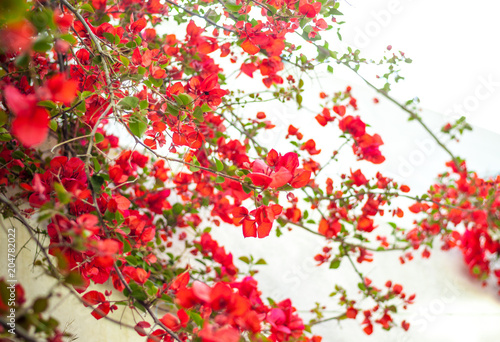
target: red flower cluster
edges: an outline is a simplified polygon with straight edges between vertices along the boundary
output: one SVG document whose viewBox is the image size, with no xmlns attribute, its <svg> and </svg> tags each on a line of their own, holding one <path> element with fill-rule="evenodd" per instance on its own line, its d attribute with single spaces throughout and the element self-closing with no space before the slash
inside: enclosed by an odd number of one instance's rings
<svg viewBox="0 0 500 342">
<path fill-rule="evenodd" d="M 277 204 L 267 206 L 263 205 L 249 213 L 247 208 L 241 207 L 233 209 L 234 225 L 242 225 L 244 237 L 256 237 L 263 238 L 269 235 L 274 221 L 282 211 L 283 207 Z"/>
<path fill-rule="evenodd" d="M 39 145 L 46 140 L 48 133 L 49 114 L 46 108 L 38 105 L 38 101 L 46 101 L 48 100 L 66 105 L 70 104 L 76 96 L 77 84 L 74 80 L 68 80 L 64 74 L 59 74 L 47 80 L 44 86 L 37 89 L 36 94 L 32 94 L 24 95 L 15 87 L 11 85 L 5 87 L 4 92 L 7 105 L 15 117 L 12 123 L 12 134 L 22 143 L 28 147 Z"/>
<path fill-rule="evenodd" d="M 487 279 L 492 272 L 497 277 L 500 286 L 500 269 L 491 270 L 491 259 L 500 256 L 500 241 L 495 236 L 495 230 L 499 228 L 496 223 L 500 210 L 500 192 L 498 188 L 500 177 L 489 180 L 480 179 L 475 173 L 468 173 L 464 162 L 457 166 L 454 162 L 450 162 L 446 165 L 451 168 L 451 173 L 443 173 L 442 178 L 442 183 L 434 184 L 427 194 L 434 203 L 430 205 L 418 202 L 409 207 L 410 211 L 417 213 L 425 213 L 427 216 L 418 222 L 417 227 L 407 233 L 407 237 L 412 243 L 415 249 L 425 242 L 431 240 L 440 234 L 443 241 L 442 249 L 448 249 L 459 246 L 463 254 L 464 260 L 473 276 L 483 281 Z M 457 227 L 462 224 L 466 229 L 461 233 Z M 428 254 L 428 250 L 424 250 L 423 254 Z M 439 203 L 444 203 L 444 206 L 439 206 Z M 484 200 L 491 197 L 489 201 Z"/>
<path fill-rule="evenodd" d="M 384 143 L 378 134 L 370 135 L 366 133 L 365 128 L 366 126 L 364 122 L 360 120 L 359 116 L 354 117 L 349 115 L 340 120 L 339 127 L 342 131 L 350 134 L 354 139 L 353 150 L 360 160 L 366 160 L 376 164 L 382 163 L 385 159 L 378 148 Z"/>
<path fill-rule="evenodd" d="M 185 310 L 200 306 L 199 311 L 204 313 L 204 316 L 215 315 L 214 323 L 205 323 L 199 334 L 203 342 L 235 342 L 239 341 L 241 333 L 245 331 L 253 335 L 260 332 L 265 325 L 269 325 L 271 330 L 270 341 L 287 341 L 291 338 L 302 338 L 305 327 L 301 319 L 296 315 L 289 299 L 277 303 L 275 307 L 269 307 L 263 304 L 260 294 L 257 288 L 257 283 L 252 277 L 246 277 L 242 281 L 226 283 L 220 282 L 211 287 L 199 281 L 195 281 L 190 288 L 187 284 L 186 279 L 180 283 L 174 282 L 176 303 Z M 163 321 L 167 322 L 169 327 L 176 327 L 180 322 L 180 309 L 178 313 L 179 319 L 170 314 L 163 317 Z M 318 342 L 322 340 L 317 338 L 311 341 Z"/>
<path fill-rule="evenodd" d="M 288 184 L 295 188 L 300 188 L 304 186 L 309 182 L 311 175 L 311 171 L 298 168 L 299 164 L 298 156 L 296 153 L 290 152 L 282 156 L 273 149 L 269 153 L 266 158 L 267 165 L 261 160 L 257 160 L 252 163 L 252 173 L 247 175 L 252 181 L 253 185 L 276 189 Z"/>
</svg>

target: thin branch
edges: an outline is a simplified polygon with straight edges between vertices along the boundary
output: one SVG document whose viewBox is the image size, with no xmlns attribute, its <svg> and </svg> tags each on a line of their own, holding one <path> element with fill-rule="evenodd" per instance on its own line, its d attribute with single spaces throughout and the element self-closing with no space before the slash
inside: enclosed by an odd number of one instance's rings
<svg viewBox="0 0 500 342">
<path fill-rule="evenodd" d="M 23 341 L 32 342 L 40 342 L 41 340 L 37 338 L 32 336 L 23 328 L 18 324 L 16 324 L 15 329 L 15 335 L 21 337 Z M 0 325 L 4 327 L 6 331 L 12 328 L 8 326 L 8 322 L 1 316 L 0 317 Z"/>
<path fill-rule="evenodd" d="M 316 321 L 313 322 L 309 325 L 311 326 L 323 323 L 334 320 L 340 320 L 345 317 L 346 317 L 346 314 L 344 312 L 343 314 L 339 314 L 341 315 L 331 317 Z"/>
<path fill-rule="evenodd" d="M 345 241 L 345 236 L 344 238 L 338 237 L 333 237 L 329 239 L 336 242 L 338 242 L 351 248 L 363 248 L 363 249 L 375 252 L 394 251 L 398 250 L 403 251 L 409 248 L 410 246 L 403 247 L 403 246 L 399 247 L 395 247 L 383 249 L 378 249 L 365 246 Z M 297 222 L 290 221 L 290 220 L 283 219 L 281 220 L 287 224 L 291 224 L 304 230 L 308 231 L 308 232 L 325 238 L 325 235 L 313 230 L 302 224 Z"/>
<path fill-rule="evenodd" d="M 30 235 L 31 239 L 33 239 L 44 255 L 50 267 L 50 272 L 53 277 L 57 279 L 59 278 L 56 272 L 56 268 L 53 263 L 41 242 L 35 237 L 33 228 L 31 226 L 24 217 L 19 210 L 4 194 L 0 193 L 0 202 L 4 203 L 14 214 L 17 218 L 25 227 Z"/>
<path fill-rule="evenodd" d="M 186 8 L 181 6 L 170 0 L 165 0 L 165 1 L 173 6 L 178 8 L 187 13 L 193 16 L 195 16 L 205 20 L 205 21 L 218 28 L 227 31 L 234 33 L 237 33 L 237 31 L 229 28 L 224 27 L 219 25 L 215 22 L 207 17 L 194 12 Z"/>
<path fill-rule="evenodd" d="M 317 200 L 328 200 L 332 201 L 343 200 L 357 197 L 367 195 L 381 195 L 407 198 L 419 202 L 427 202 L 435 204 L 439 206 L 449 208 L 462 210 L 463 211 L 472 212 L 475 210 L 471 209 L 462 208 L 455 205 L 443 203 L 435 200 L 417 197 L 396 192 L 381 192 L 365 191 L 367 192 L 362 192 L 345 196 L 340 197 L 328 196 L 319 196 L 314 198 Z"/>
<path fill-rule="evenodd" d="M 456 156 L 447 148 L 445 144 L 440 141 L 440 140 L 416 113 L 411 110 L 404 105 L 400 103 L 392 97 L 386 92 L 378 88 L 373 84 L 361 75 L 356 69 L 349 65 L 349 62 L 342 62 L 341 64 L 345 66 L 355 73 L 359 77 L 369 86 L 404 111 L 409 114 L 410 118 L 415 119 L 431 136 L 442 149 L 447 153 L 448 153 L 457 167 L 460 168 L 460 164 Z"/>
</svg>

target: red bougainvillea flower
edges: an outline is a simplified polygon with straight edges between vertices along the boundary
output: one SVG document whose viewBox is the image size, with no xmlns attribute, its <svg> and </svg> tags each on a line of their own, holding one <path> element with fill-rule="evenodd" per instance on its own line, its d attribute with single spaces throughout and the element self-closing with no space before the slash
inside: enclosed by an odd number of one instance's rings
<svg viewBox="0 0 500 342">
<path fill-rule="evenodd" d="M 14 86 L 7 86 L 4 91 L 6 101 L 9 108 L 15 116 L 13 121 L 11 130 L 14 136 L 24 145 L 28 147 L 36 146 L 44 142 L 48 135 L 49 112 L 44 108 L 36 105 L 37 101 L 35 95 L 23 95 Z"/>
<path fill-rule="evenodd" d="M 213 73 L 204 79 L 198 76 L 193 77 L 188 83 L 188 93 L 192 95 L 193 98 L 198 99 L 194 102 L 200 105 L 204 103 L 208 104 L 210 107 L 215 109 L 222 101 L 222 97 L 230 93 L 226 90 L 220 89 L 217 73 Z"/>
<path fill-rule="evenodd" d="M 9 52 L 14 53 L 20 52 L 24 52 L 30 49 L 32 44 L 34 35 L 36 34 L 36 30 L 30 22 L 26 20 L 10 23 L 4 28 L 0 30 L 0 34 L 2 38 L 0 41 L 0 48 Z"/>
<path fill-rule="evenodd" d="M 352 180 L 353 184 L 359 187 L 360 186 L 362 186 L 368 184 L 368 181 L 360 169 L 358 169 L 353 173 L 351 169 L 350 173 L 351 173 L 350 179 Z"/>
<path fill-rule="evenodd" d="M 323 108 L 322 113 L 317 115 L 315 118 L 321 126 L 326 126 L 328 122 L 334 121 L 336 117 L 332 117 L 328 108 Z"/>
<path fill-rule="evenodd" d="M 377 133 L 372 136 L 368 134 L 364 134 L 359 138 L 358 143 L 353 145 L 353 149 L 355 152 L 359 159 L 363 159 L 371 162 L 375 164 L 379 164 L 385 161 L 385 157 L 381 153 L 379 149 L 380 146 L 384 144 L 381 138 Z"/>
<path fill-rule="evenodd" d="M 355 319 L 358 313 L 358 310 L 351 306 L 351 307 L 348 308 L 346 312 L 346 317 L 351 319 Z"/>
<path fill-rule="evenodd" d="M 101 292 L 95 291 L 90 291 L 83 295 L 82 298 L 85 307 L 90 306 L 95 307 L 97 304 L 97 308 L 94 309 L 91 314 L 98 320 L 106 316 L 109 312 L 111 307 L 110 302 L 106 300 L 105 296 Z"/>
<path fill-rule="evenodd" d="M 273 149 L 269 153 L 266 159 L 267 164 L 261 160 L 257 160 L 252 163 L 252 173 L 247 175 L 252 181 L 253 184 L 257 186 L 261 186 L 265 188 L 269 187 L 274 189 L 279 188 L 289 183 L 292 187 L 297 188 L 303 187 L 310 181 L 311 171 L 298 168 L 299 164 L 298 155 L 292 151 L 282 156 Z"/>
<path fill-rule="evenodd" d="M 335 236 L 341 231 L 342 227 L 338 219 L 322 219 L 320 222 L 318 229 L 318 232 L 323 235 L 327 238 L 329 239 Z"/>
<path fill-rule="evenodd" d="M 311 3 L 309 1 L 305 0 L 301 0 L 299 4 L 299 13 L 304 15 L 309 18 L 314 18 L 321 10 L 321 6 L 322 8 L 321 2 L 317 2 Z"/>
<path fill-rule="evenodd" d="M 143 284 L 147 281 L 151 272 L 147 272 L 143 269 L 139 267 L 135 268 L 131 266 L 125 266 L 123 269 L 123 274 L 137 283 L 142 285 Z M 126 278 L 128 282 L 130 280 Z"/>
<path fill-rule="evenodd" d="M 276 218 L 282 211 L 282 206 L 276 204 L 268 206 L 263 205 L 249 213 L 247 209 L 243 207 L 238 207 L 233 210 L 234 223 L 237 225 L 242 224 L 244 237 L 256 237 L 263 238 L 269 235 L 273 223 Z"/>
<path fill-rule="evenodd" d="M 62 73 L 54 76 L 47 81 L 44 87 L 40 88 L 37 92 L 38 97 L 39 95 L 39 100 L 50 100 L 57 103 L 62 103 L 67 106 L 75 99 L 76 95 L 78 83 L 75 80 L 69 79 Z"/>
<path fill-rule="evenodd" d="M 68 13 L 62 13 L 60 9 L 58 7 L 54 12 L 53 18 L 55 23 L 62 32 L 68 32 L 69 29 L 73 23 L 74 18 L 72 14 Z"/>
<path fill-rule="evenodd" d="M 270 323 L 271 327 L 271 333 L 270 339 L 274 341 L 286 341 L 292 338 L 297 338 L 301 336 L 305 327 L 302 320 L 298 315 L 293 313 L 297 310 L 291 305 L 290 299 L 287 299 L 277 304 L 277 308 L 271 309 L 266 318 L 266 321 Z"/>
<path fill-rule="evenodd" d="M 286 137 L 287 140 L 289 136 L 296 136 L 298 140 L 301 140 L 303 138 L 303 134 L 298 131 L 300 130 L 292 125 L 289 125 L 288 132 L 288 133 Z"/>
<path fill-rule="evenodd" d="M 175 332 L 179 330 L 181 327 L 181 323 L 178 317 L 170 313 L 168 313 L 163 316 L 163 317 L 159 319 L 166 327 Z"/>
<path fill-rule="evenodd" d="M 359 116 L 354 117 L 350 115 L 345 117 L 339 122 L 339 128 L 343 131 L 349 133 L 355 138 L 361 137 L 365 132 L 366 124 L 362 121 L 360 120 Z"/>
<path fill-rule="evenodd" d="M 202 342 L 238 342 L 240 339 L 240 334 L 237 329 L 227 325 L 222 327 L 218 327 L 209 323 L 205 322 L 203 329 L 199 332 L 198 336 L 202 338 Z"/>
<path fill-rule="evenodd" d="M 130 24 L 130 31 L 135 35 L 137 34 L 145 28 L 147 24 L 147 21 L 143 18 L 141 18 L 136 21 Z"/>
<path fill-rule="evenodd" d="M 151 324 L 145 321 L 139 321 L 134 328 L 137 333 L 141 336 L 147 336 L 146 328 L 147 329 L 151 327 Z"/>
<path fill-rule="evenodd" d="M 333 111 L 340 116 L 344 116 L 346 112 L 346 106 L 341 105 L 335 106 L 333 106 Z"/>
<path fill-rule="evenodd" d="M 340 120 L 339 127 L 342 131 L 350 134 L 354 138 L 353 151 L 358 157 L 358 159 L 370 161 L 375 164 L 379 164 L 385 161 L 385 157 L 380 153 L 379 147 L 384 144 L 379 134 L 370 135 L 366 133 L 366 125 L 358 116 L 354 117 L 349 115 Z"/>
<path fill-rule="evenodd" d="M 358 223 L 357 227 L 358 229 L 366 232 L 370 232 L 374 230 L 377 227 L 373 225 L 373 220 L 366 216 L 360 216 L 358 219 Z"/>
<path fill-rule="evenodd" d="M 245 23 L 241 21 L 236 24 L 236 28 L 241 29 L 240 38 L 246 38 L 240 46 L 246 52 L 251 55 L 254 55 L 260 51 L 260 47 L 258 45 L 267 43 L 269 38 L 265 34 L 260 34 L 264 26 L 262 22 L 258 21 L 257 25 L 253 27 L 251 23 Z"/>
<path fill-rule="evenodd" d="M 310 139 L 304 143 L 300 148 L 301 150 L 305 150 L 311 155 L 316 155 L 320 153 L 322 149 L 318 150 L 316 148 L 316 144 L 314 140 L 312 139 Z"/>
</svg>

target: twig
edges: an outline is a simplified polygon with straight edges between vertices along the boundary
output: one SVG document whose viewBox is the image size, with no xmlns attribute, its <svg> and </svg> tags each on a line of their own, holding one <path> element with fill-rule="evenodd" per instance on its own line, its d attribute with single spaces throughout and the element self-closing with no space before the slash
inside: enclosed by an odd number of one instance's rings
<svg viewBox="0 0 500 342">
<path fill-rule="evenodd" d="M 41 340 L 31 336 L 27 331 L 18 324 L 16 324 L 15 328 L 15 332 L 16 336 L 20 336 L 23 340 L 23 341 L 32 342 L 40 342 Z M 7 330 L 11 329 L 10 326 L 6 325 L 9 323 L 1 316 L 0 317 L 0 325 L 4 327 L 6 331 Z"/>
<path fill-rule="evenodd" d="M 460 164 L 457 158 L 439 139 L 417 114 L 412 111 L 402 104 L 400 103 L 385 92 L 378 88 L 365 78 L 354 68 L 349 65 L 348 62 L 342 62 L 341 64 L 347 67 L 362 79 L 366 84 L 379 93 L 384 97 L 396 105 L 401 109 L 407 113 L 408 113 L 411 118 L 417 120 L 422 127 L 427 131 L 436 142 L 445 152 L 449 154 L 456 166 L 460 169 Z"/>
<path fill-rule="evenodd" d="M 189 14 L 203 19 L 214 26 L 220 29 L 234 33 L 237 33 L 237 31 L 229 28 L 224 27 L 219 25 L 215 22 L 207 17 L 194 12 L 186 8 L 181 6 L 170 0 L 166 0 L 164 1 L 175 7 L 176 7 Z"/>
</svg>

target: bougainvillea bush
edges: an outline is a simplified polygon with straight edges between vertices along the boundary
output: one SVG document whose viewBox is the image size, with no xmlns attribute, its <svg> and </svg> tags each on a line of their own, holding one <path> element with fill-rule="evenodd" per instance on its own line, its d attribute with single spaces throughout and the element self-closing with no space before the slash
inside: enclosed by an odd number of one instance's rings
<svg viewBox="0 0 500 342">
<path fill-rule="evenodd" d="M 376 329 L 411 329 L 410 324 L 397 315 L 416 299 L 395 278 L 378 285 L 361 272 L 358 265 L 372 262 L 378 253 L 390 251 L 404 263 L 418 253 L 427 258 L 434 243 L 439 243 L 443 250 L 459 248 L 472 276 L 484 282 L 491 276 L 500 279 L 500 272 L 492 263 L 499 255 L 499 179 L 485 179 L 467 168 L 466 161 L 453 154 L 419 116 L 418 103 L 412 100 L 400 103 L 391 97 L 391 88 L 402 79 L 399 68 L 412 60 L 389 46 L 379 60 L 366 59 L 359 50 L 335 48 L 330 37 L 341 40 L 342 9 L 337 1 L 282 0 L 171 0 L 48 0 L 26 1 L 10 0 L 0 3 L 0 190 L 2 217 L 18 220 L 39 247 L 33 263 L 79 299 L 82 313 L 119 325 L 122 311 L 135 311 L 136 322 L 124 324 L 148 341 L 322 341 L 322 337 L 314 335 L 315 325 L 330 320 L 355 320 L 368 336 Z M 256 274 L 265 260 L 241 255 L 241 261 L 252 266 L 247 273 L 235 266 L 238 251 L 230 251 L 214 239 L 210 232 L 231 226 L 247 238 L 263 239 L 273 234 L 285 240 L 298 229 L 321 237 L 324 245 L 307 256 L 327 273 L 347 264 L 359 281 L 354 289 L 331 284 L 331 293 L 341 314 L 329 317 L 321 304 L 312 309 L 315 318 L 305 322 L 290 299 L 275 300 L 260 292 Z M 385 162 L 383 138 L 364 121 L 352 87 L 333 89 L 328 84 L 311 99 L 308 89 L 311 75 L 321 70 L 333 80 L 337 69 L 347 69 L 356 74 L 365 67 L 378 73 L 361 79 L 378 92 L 378 97 L 392 101 L 416 125 L 421 125 L 450 157 L 443 161 L 443 172 L 425 194 L 419 194 L 379 172 L 369 176 L 364 168 Z M 44 313 L 49 297 L 26 302 L 22 283 L 15 286 L 15 302 L 9 301 L 8 279 L 0 280 L 1 336 L 30 340 L 62 341 L 71 339 L 57 321 Z M 340 146 L 321 145 L 300 126 L 285 126 L 288 149 L 276 150 L 259 142 L 262 133 L 271 134 L 278 124 L 266 116 L 267 101 L 297 110 L 317 133 L 339 138 Z M 470 127 L 461 119 L 442 128 L 453 140 Z M 356 156 L 347 174 L 340 174 L 335 167 L 342 153 Z M 7 318 L 11 308 L 17 308 L 16 329 L 10 332 Z M 415 216 L 410 228 L 396 224 L 403 215 Z M 411 207 L 397 207 L 397 196 L 412 199 Z M 95 284 L 104 284 L 108 290 L 98 290 Z"/>
</svg>

